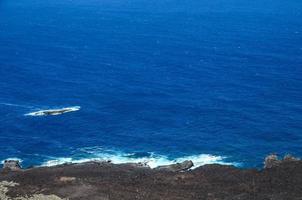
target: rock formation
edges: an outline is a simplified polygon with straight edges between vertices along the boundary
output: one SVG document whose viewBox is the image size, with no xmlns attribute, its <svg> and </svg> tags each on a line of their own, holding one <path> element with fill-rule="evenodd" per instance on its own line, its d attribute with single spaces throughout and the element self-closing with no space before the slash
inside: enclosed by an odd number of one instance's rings
<svg viewBox="0 0 302 200">
<path fill-rule="evenodd" d="M 282 162 L 277 158 L 279 157 L 275 154 L 272 154 L 268 156 L 265 158 L 264 165 L 264 167 L 265 169 L 275 167 L 273 166 L 277 166 Z"/>
<path fill-rule="evenodd" d="M 17 160 L 5 160 L 3 165 L 3 169 L 14 171 L 18 171 L 21 170 L 20 162 Z"/>
<path fill-rule="evenodd" d="M 75 106 L 73 107 L 68 107 L 60 109 L 41 110 L 39 111 L 28 113 L 24 115 L 26 116 L 42 116 L 55 115 L 59 115 L 70 112 L 78 111 L 80 108 L 80 106 Z"/>
<path fill-rule="evenodd" d="M 287 162 L 293 162 L 301 160 L 290 155 L 285 155 L 283 159 L 280 160 L 276 154 L 272 154 L 268 156 L 265 159 L 264 164 L 264 168 L 267 169 L 272 168 L 278 166 L 282 163 Z"/>
<path fill-rule="evenodd" d="M 187 160 L 181 163 L 179 163 L 168 165 L 160 166 L 154 169 L 161 170 L 165 170 L 174 172 L 185 171 L 193 167 L 194 165 L 192 161 L 191 160 Z"/>
</svg>

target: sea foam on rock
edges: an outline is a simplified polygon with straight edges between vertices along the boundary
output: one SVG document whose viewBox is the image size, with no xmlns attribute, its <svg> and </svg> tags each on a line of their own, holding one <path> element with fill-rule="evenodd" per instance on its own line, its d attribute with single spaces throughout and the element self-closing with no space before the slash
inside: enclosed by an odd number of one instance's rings
<svg viewBox="0 0 302 200">
<path fill-rule="evenodd" d="M 26 116 L 44 116 L 55 115 L 59 115 L 70 112 L 74 112 L 80 110 L 81 107 L 79 106 L 76 106 L 72 107 L 67 107 L 59 109 L 40 110 L 39 111 L 31 112 L 24 115 Z"/>
<path fill-rule="evenodd" d="M 285 155 L 283 159 L 280 160 L 276 154 L 270 154 L 272 155 L 268 155 L 265 159 L 264 164 L 264 168 L 267 169 L 272 168 L 278 166 L 283 163 L 286 162 L 292 162 L 299 161 L 300 159 L 295 157 L 291 155 Z"/>
<path fill-rule="evenodd" d="M 180 157 L 172 159 L 162 155 L 153 154 L 153 152 L 150 156 L 140 157 L 132 157 L 127 153 L 120 152 L 116 152 L 112 151 L 110 152 L 94 151 L 89 153 L 87 158 L 75 159 L 71 157 L 60 157 L 50 160 L 45 161 L 41 166 L 51 166 L 60 165 L 66 163 L 83 163 L 91 161 L 111 161 L 111 163 L 116 164 L 134 163 L 138 163 L 143 166 L 147 166 L 153 169 L 159 166 L 172 165 L 172 164 L 181 163 L 185 161 L 191 160 L 194 164 L 192 169 L 208 164 L 214 164 L 229 165 L 240 166 L 240 164 L 232 162 L 225 162 L 225 157 L 212 155 L 208 154 L 204 154 L 188 156 Z"/>
<path fill-rule="evenodd" d="M 21 170 L 21 166 L 19 160 L 5 160 L 3 164 L 3 169 L 8 170 L 14 171 L 18 171 Z"/>
</svg>

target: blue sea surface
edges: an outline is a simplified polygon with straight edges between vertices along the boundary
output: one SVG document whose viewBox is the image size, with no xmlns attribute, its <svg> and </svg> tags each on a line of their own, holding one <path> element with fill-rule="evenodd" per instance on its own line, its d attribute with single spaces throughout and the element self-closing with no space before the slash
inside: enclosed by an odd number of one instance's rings
<svg viewBox="0 0 302 200">
<path fill-rule="evenodd" d="M 147 161 L 152 166 L 191 158 L 196 164 L 217 163 L 236 164 L 243 167 L 261 167 L 264 156 L 273 152 L 283 155 L 287 153 L 302 157 L 302 0 L 185 0 L 2 0 L 0 4 L 0 161 L 11 157 L 23 160 L 22 166 L 59 164 L 63 162 L 78 162 L 93 159 L 110 159 L 117 163 L 133 161 Z M 53 116 L 30 116 L 25 114 L 41 110 L 58 109 L 79 106 L 80 110 Z"/>
</svg>

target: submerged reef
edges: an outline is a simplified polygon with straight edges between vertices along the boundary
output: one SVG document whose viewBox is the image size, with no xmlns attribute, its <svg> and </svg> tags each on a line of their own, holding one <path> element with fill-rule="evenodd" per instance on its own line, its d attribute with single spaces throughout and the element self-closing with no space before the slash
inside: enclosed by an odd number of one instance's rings
<svg viewBox="0 0 302 200">
<path fill-rule="evenodd" d="M 60 115 L 65 113 L 74 112 L 80 110 L 80 106 L 75 106 L 73 107 L 69 107 L 58 109 L 41 110 L 33 112 L 31 112 L 24 115 L 26 116 L 43 116 L 56 115 Z"/>
</svg>

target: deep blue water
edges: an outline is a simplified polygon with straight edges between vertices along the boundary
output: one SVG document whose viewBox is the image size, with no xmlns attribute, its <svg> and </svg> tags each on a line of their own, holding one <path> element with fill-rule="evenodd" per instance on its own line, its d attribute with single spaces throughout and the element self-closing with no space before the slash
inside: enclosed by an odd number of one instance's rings
<svg viewBox="0 0 302 200">
<path fill-rule="evenodd" d="M 266 154 L 275 152 L 281 155 L 288 153 L 302 157 L 302 0 L 257 0 L 253 1 L 239 0 L 84 0 L 0 0 L 0 160 L 12 157 L 21 158 L 25 166 L 42 164 L 50 160 L 60 160 L 111 157 L 124 161 L 144 157 L 170 160 L 190 156 L 199 159 L 208 159 L 199 155 L 224 156 L 223 162 L 235 162 L 244 167 L 260 167 Z M 80 111 L 54 116 L 25 116 L 28 112 L 81 105 Z"/>
</svg>

